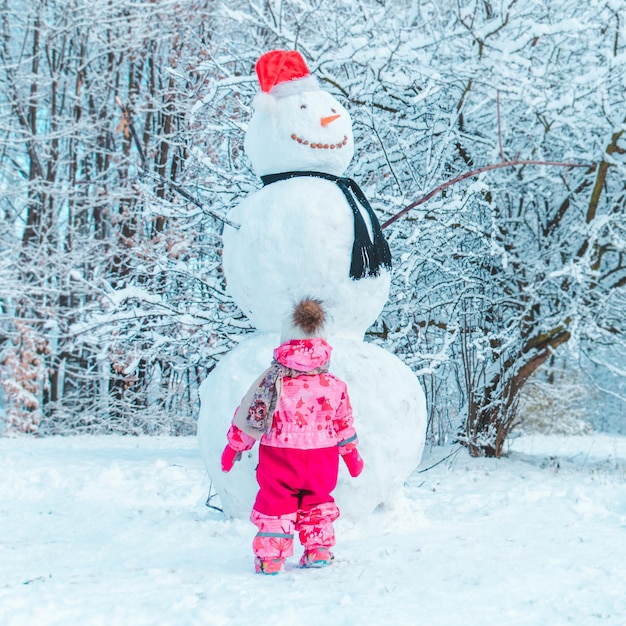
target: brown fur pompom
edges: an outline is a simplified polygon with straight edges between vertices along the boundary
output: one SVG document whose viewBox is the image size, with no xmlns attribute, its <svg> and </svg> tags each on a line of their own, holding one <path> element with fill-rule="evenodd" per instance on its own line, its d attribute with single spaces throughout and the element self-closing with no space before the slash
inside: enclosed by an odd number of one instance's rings
<svg viewBox="0 0 626 626">
<path fill-rule="evenodd" d="M 310 298 L 305 298 L 297 303 L 294 309 L 293 316 L 293 325 L 301 330 L 305 334 L 309 336 L 314 336 L 323 328 L 325 321 L 325 314 L 321 300 Z"/>
</svg>

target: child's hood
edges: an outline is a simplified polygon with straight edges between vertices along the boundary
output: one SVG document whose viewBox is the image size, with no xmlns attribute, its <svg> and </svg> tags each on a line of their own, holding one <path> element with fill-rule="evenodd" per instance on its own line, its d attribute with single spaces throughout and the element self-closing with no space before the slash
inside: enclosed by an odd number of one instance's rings
<svg viewBox="0 0 626 626">
<path fill-rule="evenodd" d="M 310 339 L 299 339 L 286 342 L 282 344 L 274 350 L 274 358 L 283 365 L 292 369 L 304 372 L 320 367 L 327 363 L 330 359 L 332 348 L 323 338 L 312 338 Z"/>
</svg>

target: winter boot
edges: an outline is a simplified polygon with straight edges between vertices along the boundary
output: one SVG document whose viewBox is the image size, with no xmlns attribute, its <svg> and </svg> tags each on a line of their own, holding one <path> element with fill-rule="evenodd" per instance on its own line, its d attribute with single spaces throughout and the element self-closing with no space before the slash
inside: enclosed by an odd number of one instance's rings
<svg viewBox="0 0 626 626">
<path fill-rule="evenodd" d="M 260 574 L 271 575 L 276 575 L 282 570 L 285 559 L 284 558 L 262 559 L 259 557 L 255 557 L 255 569 L 256 573 Z"/>
<path fill-rule="evenodd" d="M 332 553 L 327 547 L 320 546 L 318 547 L 310 548 L 306 549 L 300 561 L 300 567 L 307 568 L 321 568 L 330 565 L 334 557 Z"/>
</svg>

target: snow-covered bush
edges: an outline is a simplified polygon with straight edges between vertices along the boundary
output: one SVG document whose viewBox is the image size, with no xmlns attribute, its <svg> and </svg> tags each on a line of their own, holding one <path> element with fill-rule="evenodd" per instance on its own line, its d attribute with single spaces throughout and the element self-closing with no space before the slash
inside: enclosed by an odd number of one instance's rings
<svg viewBox="0 0 626 626">
<path fill-rule="evenodd" d="M 45 366 L 45 354 L 49 351 L 46 339 L 39 334 L 22 320 L 17 319 L 12 339 L 7 341 L 1 354 L 0 384 L 6 404 L 4 418 L 6 431 L 13 433 L 31 433 L 37 431 L 42 417 L 42 392 L 47 389 L 48 378 Z"/>
<path fill-rule="evenodd" d="M 559 368 L 548 366 L 534 373 L 524 386 L 519 395 L 517 408 L 518 428 L 522 433 L 533 433 L 567 435 L 576 435 L 589 434 L 592 430 L 592 416 L 589 411 L 591 403 L 597 400 L 597 393 L 583 373 L 572 367 L 563 366 Z"/>
</svg>

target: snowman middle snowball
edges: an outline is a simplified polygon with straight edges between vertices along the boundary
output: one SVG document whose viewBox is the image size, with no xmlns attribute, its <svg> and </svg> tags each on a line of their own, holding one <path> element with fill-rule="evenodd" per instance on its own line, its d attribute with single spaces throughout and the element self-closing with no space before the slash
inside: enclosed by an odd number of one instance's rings
<svg viewBox="0 0 626 626">
<path fill-rule="evenodd" d="M 223 265 L 229 289 L 235 301 L 260 332 L 279 332 L 281 322 L 299 299 L 312 293 L 326 303 L 329 319 L 329 335 L 360 339 L 382 311 L 389 294 L 390 276 L 388 268 L 381 268 L 377 275 L 355 280 L 350 277 L 351 258 L 355 234 L 354 214 L 343 192 L 331 181 L 313 177 L 297 177 L 273 183 L 250 195 L 229 213 L 229 219 L 241 225 L 239 230 L 226 226 L 224 232 Z M 336 176 L 343 175 L 354 154 L 352 126 L 349 113 L 330 93 L 321 90 L 297 52 L 273 51 L 261 57 L 256 68 L 261 88 L 253 103 L 254 112 L 245 136 L 244 147 L 256 173 L 260 176 L 289 172 L 319 172 Z M 371 239 L 375 230 L 369 215 L 359 208 Z"/>
</svg>

